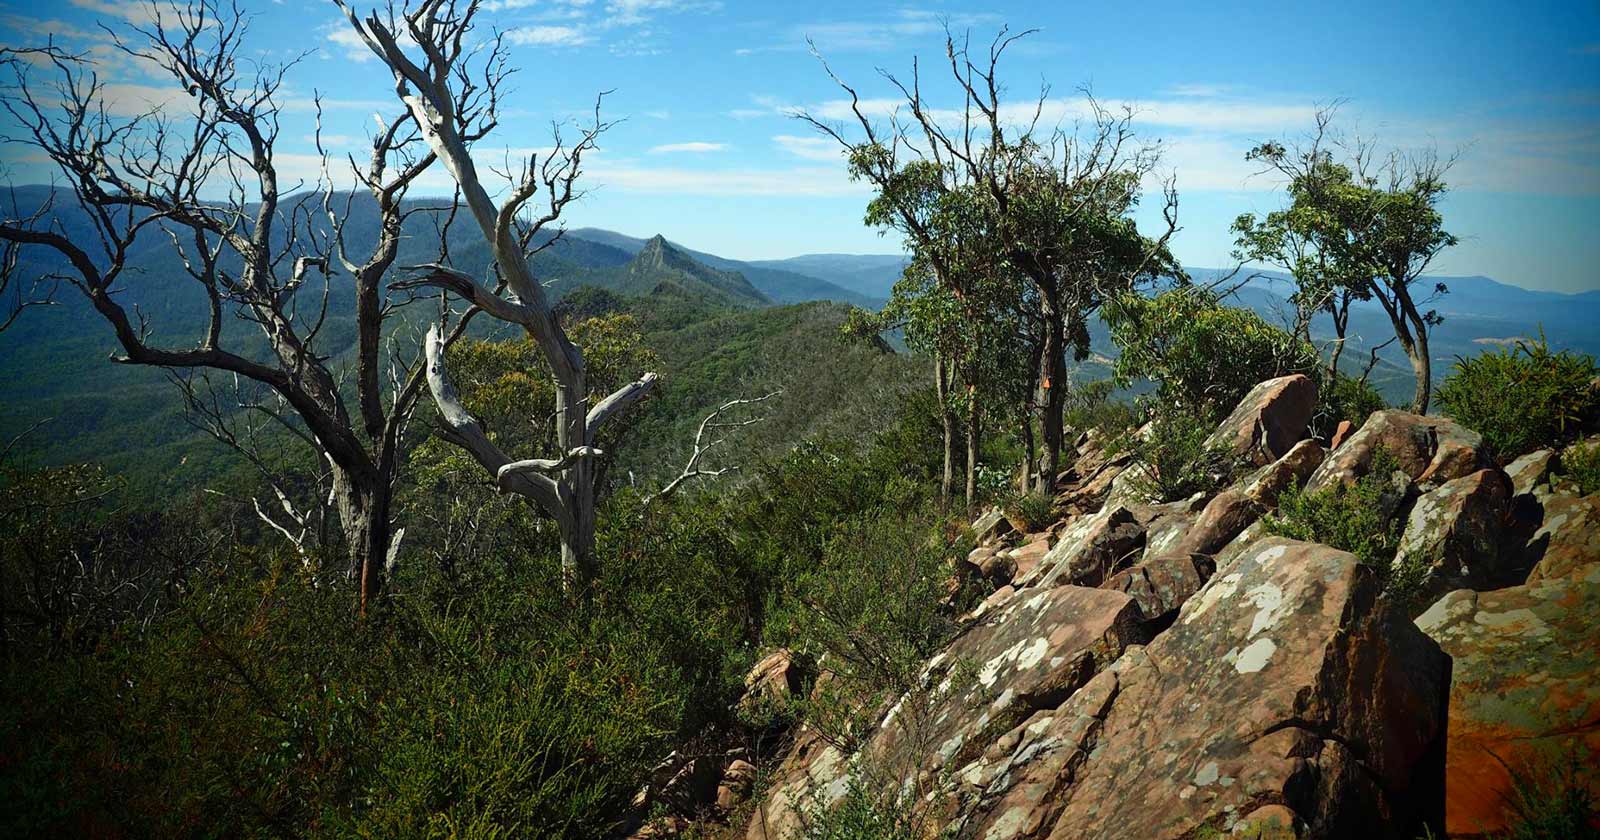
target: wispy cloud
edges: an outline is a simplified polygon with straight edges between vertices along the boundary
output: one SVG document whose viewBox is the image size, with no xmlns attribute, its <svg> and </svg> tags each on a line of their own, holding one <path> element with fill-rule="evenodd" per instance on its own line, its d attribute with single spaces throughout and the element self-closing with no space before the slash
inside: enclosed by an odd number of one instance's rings
<svg viewBox="0 0 1600 840">
<path fill-rule="evenodd" d="M 622 27 L 639 26 L 650 22 L 656 15 L 665 13 L 704 12 L 719 11 L 724 5 L 718 0 L 609 0 L 605 5 L 605 16 L 601 24 L 607 27 Z"/>
<path fill-rule="evenodd" d="M 591 36 L 578 27 L 563 25 L 536 25 L 514 28 L 506 31 L 505 36 L 509 43 L 520 46 L 571 47 L 581 46 L 589 43 L 593 40 Z"/>
<path fill-rule="evenodd" d="M 839 161 L 842 153 L 838 144 L 830 139 L 810 136 L 778 135 L 772 138 L 776 147 L 791 155 L 808 160 L 823 161 Z"/>
<path fill-rule="evenodd" d="M 655 145 L 648 150 L 651 154 L 686 153 L 707 153 L 724 151 L 729 147 L 724 143 L 696 141 Z"/>
<path fill-rule="evenodd" d="M 603 165 L 598 163 L 588 168 L 587 175 L 597 187 L 625 192 L 656 193 L 703 196 L 828 197 L 866 195 L 865 187 L 848 179 L 841 167 L 762 168 L 722 170 L 702 170 L 677 167 L 651 167 L 622 163 Z"/>
<path fill-rule="evenodd" d="M 343 18 L 337 18 L 319 27 L 319 31 L 326 41 L 336 46 L 340 55 L 348 60 L 360 63 L 374 60 L 375 56 L 367 45 Z M 324 53 L 323 57 L 327 59 L 328 55 Z"/>
<path fill-rule="evenodd" d="M 738 55 L 749 55 L 761 52 L 799 51 L 807 49 L 808 38 L 823 52 L 884 51 L 903 47 L 908 40 L 944 33 L 946 25 L 955 31 L 977 27 L 997 27 L 1004 19 L 992 13 L 953 13 L 916 9 L 901 9 L 890 15 L 861 20 L 812 22 L 785 27 L 783 33 L 771 43 L 738 48 L 734 52 Z"/>
</svg>

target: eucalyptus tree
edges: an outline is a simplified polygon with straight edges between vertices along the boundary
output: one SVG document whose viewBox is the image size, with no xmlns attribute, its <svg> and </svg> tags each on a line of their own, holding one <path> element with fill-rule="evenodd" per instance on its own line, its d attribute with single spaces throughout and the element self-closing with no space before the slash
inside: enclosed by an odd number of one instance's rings
<svg viewBox="0 0 1600 840">
<path fill-rule="evenodd" d="M 1272 141 L 1258 145 L 1247 156 L 1286 177 L 1291 205 L 1258 221 L 1251 215 L 1240 216 L 1235 225 L 1241 255 L 1288 267 L 1296 280 L 1297 334 L 1308 339 L 1310 316 L 1317 310 L 1329 312 L 1336 334 L 1327 370 L 1335 374 L 1349 323 L 1349 308 L 1354 301 L 1375 300 L 1387 315 L 1395 336 L 1372 350 L 1373 364 L 1381 347 L 1396 340 L 1412 365 L 1416 383 L 1411 409 L 1419 414 L 1427 411 L 1431 395 L 1430 333 L 1443 319 L 1430 305 L 1449 290 L 1443 283 L 1426 283 L 1424 276 L 1436 257 L 1459 240 L 1445 230 L 1439 204 L 1447 189 L 1445 177 L 1455 158 L 1441 158 L 1433 148 L 1414 154 L 1375 155 L 1371 142 L 1326 143 L 1331 113 L 1322 111 L 1310 144 L 1296 148 Z"/>
<path fill-rule="evenodd" d="M 489 248 L 497 280 L 493 288 L 440 262 L 425 266 L 403 286 L 410 288 L 437 287 L 468 302 L 472 308 L 521 328 L 538 347 L 555 383 L 556 457 L 514 459 L 501 449 L 462 403 L 446 372 L 446 332 L 436 324 L 426 338 L 428 384 L 442 421 L 441 435 L 470 453 L 501 489 L 521 495 L 557 522 L 561 535 L 563 579 L 569 591 L 582 592 L 596 575 L 594 548 L 600 450 L 594 444 L 601 428 L 654 389 L 658 376 L 648 372 L 596 401 L 589 395 L 584 352 L 566 333 L 545 290 L 531 269 L 530 256 L 556 239 L 538 236 L 580 194 L 575 189 L 585 153 L 591 152 L 608 124 L 601 121 L 597 101 L 594 118 L 569 144 L 557 128 L 553 149 L 530 155 L 514 175 L 504 199 L 496 201 L 485 186 L 471 152 L 482 135 L 462 132 L 457 104 L 478 89 L 477 77 L 503 73 L 498 36 L 488 41 L 497 47 L 485 54 L 474 38 L 477 1 L 430 0 L 361 17 L 341 0 L 336 0 L 356 34 L 393 75 L 396 93 L 428 146 L 452 175 L 466 209 Z M 537 211 L 531 201 L 542 192 L 545 198 Z"/>
<path fill-rule="evenodd" d="M 847 96 L 860 136 L 847 136 L 846 129 L 807 111 L 798 115 L 851 151 L 852 174 L 872 184 L 880 201 L 904 194 L 976 192 L 983 200 L 972 202 L 1011 275 L 1026 279 L 1041 327 L 1040 362 L 1036 377 L 1043 444 L 1037 487 L 1049 493 L 1059 468 L 1068 377 L 1066 354 L 1087 358 L 1089 317 L 1110 295 L 1177 269 L 1166 245 L 1177 228 L 1177 196 L 1170 180 L 1163 187 L 1165 232 L 1154 238 L 1139 235 L 1130 216 L 1159 160 L 1159 148 L 1136 141 L 1130 110 L 1114 113 L 1085 96 L 1086 120 L 1073 130 L 1040 128 L 1045 108 L 1054 106 L 1047 88 L 1023 107 L 1002 101 L 998 66 L 1006 50 L 1022 36 L 1001 31 L 981 58 L 947 34 L 944 53 L 960 107 L 951 111 L 926 98 L 916 62 L 909 82 L 884 74 L 900 93 L 908 120 L 897 112 L 886 128 L 876 125 L 856 90 L 827 70 Z M 891 200 L 897 228 L 936 254 L 943 247 L 924 210 L 934 202 Z M 954 290 L 957 274 L 944 259 L 938 277 Z M 914 189 L 899 188 L 908 179 Z"/>
<path fill-rule="evenodd" d="M 111 328 L 121 351 L 114 362 L 167 369 L 209 432 L 244 451 L 270 480 L 273 472 L 238 429 L 259 416 L 302 443 L 326 469 L 329 493 L 301 506 L 291 500 L 292 489 L 273 481 L 281 515 L 260 514 L 301 545 L 323 506 L 336 511 L 362 611 L 378 596 L 402 535 L 390 503 L 406 449 L 415 441 L 407 433 L 425 378 L 420 349 L 399 316 L 411 297 L 392 295 L 381 282 L 394 265 L 408 217 L 430 209 L 404 200 L 407 191 L 437 160 L 421 143 L 422 125 L 405 109 L 380 122 L 364 161 L 351 156 L 342 164 L 377 205 L 376 241 L 346 233 L 354 198 L 336 199 L 327 154 L 314 189 L 296 194 L 305 183 L 287 183 L 279 154 L 287 64 L 264 63 L 246 46 L 250 18 L 236 7 L 213 0 L 191 0 L 185 6 L 153 8 L 151 23 L 107 30 L 114 49 L 169 79 L 178 103 L 125 116 L 92 62 L 56 51 L 42 51 L 35 61 L 11 63 L 3 103 L 15 128 L 10 140 L 37 149 L 59 173 L 85 223 L 69 235 L 61 213 L 13 208 L 0 223 L 0 242 L 54 253 L 61 282 L 74 288 Z M 454 134 L 481 138 L 495 123 L 504 67 L 497 61 L 443 108 Z M 157 336 L 184 332 L 180 323 L 161 331 L 135 302 L 156 283 L 186 290 L 206 312 L 205 323 L 191 341 Z M 337 355 L 336 303 L 353 297 L 354 351 Z M 164 243 L 168 250 L 153 279 L 136 261 Z M 471 313 L 441 320 L 444 345 L 457 339 Z M 339 268 L 354 279 L 346 287 Z"/>
</svg>

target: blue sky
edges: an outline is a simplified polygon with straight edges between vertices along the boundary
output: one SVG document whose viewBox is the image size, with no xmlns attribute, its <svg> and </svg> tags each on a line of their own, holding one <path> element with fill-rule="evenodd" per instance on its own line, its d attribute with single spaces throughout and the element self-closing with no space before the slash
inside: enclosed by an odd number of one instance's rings
<svg viewBox="0 0 1600 840">
<path fill-rule="evenodd" d="M 1074 114 L 1079 87 L 1088 85 L 1101 100 L 1134 104 L 1141 137 L 1162 142 L 1182 195 L 1178 255 L 1190 266 L 1217 266 L 1229 262 L 1228 224 L 1237 213 L 1277 207 L 1280 187 L 1242 159 L 1255 140 L 1301 135 L 1318 105 L 1341 100 L 1340 126 L 1403 150 L 1429 144 L 1461 154 L 1446 207 L 1448 227 L 1463 241 L 1436 264 L 1438 273 L 1482 274 L 1525 287 L 1573 291 L 1600 287 L 1600 3 L 1470 3 L 1210 4 L 1180 3 L 744 2 L 732 0 L 488 0 L 483 21 L 508 33 L 517 74 L 509 109 L 487 157 L 546 144 L 551 121 L 585 113 L 598 90 L 612 89 L 605 115 L 624 118 L 587 167 L 588 197 L 568 213 L 570 226 L 599 226 L 642 237 L 658 233 L 693 247 L 738 259 L 777 258 L 812 252 L 885 253 L 900 245 L 860 224 L 866 192 L 846 179 L 836 152 L 787 113 L 799 105 L 836 114 L 840 96 L 805 48 L 806 36 L 870 99 L 892 96 L 877 67 L 904 74 L 916 54 L 933 63 L 941 58 L 943 21 L 984 41 L 1003 25 L 1040 30 L 1011 52 L 1002 68 L 1015 100 L 1033 97 L 1043 81 L 1052 87 L 1052 115 Z M 289 75 L 280 158 L 284 170 L 314 179 L 309 102 L 315 90 L 329 103 L 323 126 L 333 145 L 354 150 L 374 125 L 373 114 L 393 112 L 392 85 L 379 64 L 355 44 L 331 2 L 241 0 L 255 15 L 251 43 L 267 61 L 313 50 Z M 65 3 L 0 5 L 0 37 L 8 44 L 40 43 L 46 33 L 93 51 L 125 106 L 174 101 L 170 86 L 107 49 L 93 23 L 140 18 L 138 6 L 104 0 L 69 0 Z M 39 165 L 14 147 L 2 150 L 14 180 L 41 180 Z M 442 169 L 429 189 L 444 189 Z"/>
</svg>

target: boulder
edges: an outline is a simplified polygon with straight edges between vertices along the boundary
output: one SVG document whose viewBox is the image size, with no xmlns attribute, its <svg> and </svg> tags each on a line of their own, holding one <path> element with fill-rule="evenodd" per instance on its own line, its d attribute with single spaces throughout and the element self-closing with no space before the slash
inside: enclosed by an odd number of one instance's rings
<svg viewBox="0 0 1600 840">
<path fill-rule="evenodd" d="M 757 662 L 747 674 L 744 681 L 745 691 L 739 702 L 739 706 L 747 708 L 767 702 L 785 702 L 799 695 L 803 688 L 803 671 L 787 648 L 773 651 Z"/>
<path fill-rule="evenodd" d="M 1329 449 L 1336 449 L 1343 443 L 1354 430 L 1354 426 L 1350 420 L 1346 419 L 1339 422 L 1330 440 Z"/>
<path fill-rule="evenodd" d="M 1288 489 L 1302 487 L 1326 456 L 1327 451 L 1315 441 L 1308 439 L 1295 444 L 1283 457 L 1256 472 L 1241 483 L 1243 493 L 1265 507 L 1275 507 L 1279 496 Z"/>
<path fill-rule="evenodd" d="M 1532 494 L 1535 489 L 1548 483 L 1553 473 L 1556 459 L 1554 450 L 1548 449 L 1540 449 L 1517 458 L 1505 467 L 1505 471 L 1512 485 L 1515 495 Z"/>
<path fill-rule="evenodd" d="M 1177 611 L 1185 601 L 1203 586 L 1214 570 L 1215 564 L 1208 555 L 1167 552 L 1141 560 L 1137 565 L 1113 575 L 1101 587 L 1122 592 L 1133 598 L 1145 620 L 1159 626 Z"/>
<path fill-rule="evenodd" d="M 1004 535 L 1013 528 L 1004 515 L 1003 511 L 997 508 L 993 508 L 984 513 L 974 522 L 972 527 L 976 541 L 982 543 L 990 541 Z"/>
<path fill-rule="evenodd" d="M 1281 457 L 1304 436 L 1317 404 L 1317 386 L 1311 378 L 1300 373 L 1261 382 L 1252 388 L 1233 411 L 1208 438 L 1207 444 L 1224 448 L 1235 455 L 1249 460 L 1258 466 L 1269 464 Z"/>
<path fill-rule="evenodd" d="M 1513 772 L 1537 778 L 1550 762 L 1571 756 L 1590 769 L 1600 764 L 1600 612 L 1600 565 L 1590 564 L 1580 572 L 1490 592 L 1457 591 L 1447 594 L 1415 622 L 1453 658 L 1445 768 L 1445 827 L 1451 836 L 1486 834 L 1506 829 L 1505 804 L 1513 789 Z M 1600 801 L 1600 776 L 1590 774 L 1590 794 Z"/>
<path fill-rule="evenodd" d="M 749 795 L 757 776 L 757 769 L 753 764 L 742 759 L 735 759 L 724 770 L 716 792 L 716 806 L 723 811 L 730 811 L 745 800 Z"/>
<path fill-rule="evenodd" d="M 1215 496 L 1202 511 L 1192 527 L 1188 530 L 1173 549 L 1178 554 L 1201 554 L 1212 555 L 1219 551 L 1264 513 L 1264 509 L 1259 503 L 1243 492 L 1235 489 L 1227 489 Z"/>
<path fill-rule="evenodd" d="M 1521 565 L 1517 553 L 1501 550 L 1510 514 L 1511 488 L 1503 473 L 1495 469 L 1486 469 L 1449 481 L 1417 498 L 1408 516 L 1394 563 L 1396 568 L 1424 569 L 1423 591 L 1433 596 L 1460 587 L 1482 589 L 1505 584 Z"/>
<path fill-rule="evenodd" d="M 1600 563 L 1600 494 L 1587 496 L 1555 495 L 1548 499 L 1543 508 L 1543 522 L 1528 542 L 1524 554 L 1524 561 L 1531 569 L 1528 579 L 1530 583 L 1574 574 L 1590 564 Z"/>
<path fill-rule="evenodd" d="M 1374 454 L 1381 449 L 1393 456 L 1410 479 L 1423 483 L 1440 484 L 1492 466 L 1479 435 L 1446 418 L 1416 415 L 1399 410 L 1386 410 L 1373 413 L 1362 427 L 1328 455 L 1307 481 L 1307 488 L 1314 491 L 1339 483 L 1352 485 L 1369 471 Z"/>
<path fill-rule="evenodd" d="M 1054 548 L 1045 554 L 1031 574 L 1018 578 L 1018 587 L 1039 586 L 1046 587 L 1069 583 L 1096 587 L 1121 564 L 1132 561 L 1143 544 L 1144 528 L 1129 508 L 1120 505 L 1108 507 L 1097 513 L 1080 517 L 1060 534 Z"/>
<path fill-rule="evenodd" d="M 1102 507 L 1113 488 L 1114 483 L 1132 461 L 1132 456 L 1124 453 L 1113 458 L 1102 460 L 1084 466 L 1082 471 L 1075 467 L 1057 497 L 1057 509 L 1071 513 L 1086 513 L 1096 511 Z"/>
<path fill-rule="evenodd" d="M 1063 586 L 1015 595 L 967 630 L 923 669 L 921 687 L 897 699 L 853 757 L 833 747 L 803 741 L 783 760 L 770 793 L 752 819 L 746 835 L 753 840 L 788 840 L 799 823 L 798 807 L 835 802 L 845 793 L 852 764 L 857 761 L 900 778 L 905 790 L 933 788 L 953 770 L 988 750 L 995 740 L 1041 709 L 1056 707 L 1131 646 L 1147 639 L 1136 607 L 1127 595 L 1106 590 Z"/>
<path fill-rule="evenodd" d="M 1041 709 L 956 773 L 954 835 L 997 840 L 1016 838 L 1139 838 L 1175 840 L 1230 832 L 1246 819 L 1273 814 L 1313 837 L 1415 838 L 1428 823 L 1436 829 L 1442 789 L 1442 740 L 1450 659 L 1401 614 L 1378 599 L 1381 583 L 1355 556 L 1318 545 L 1265 537 L 1244 550 L 1183 606 L 1175 623 L 1144 648 L 1132 648 L 1058 707 Z"/>
</svg>

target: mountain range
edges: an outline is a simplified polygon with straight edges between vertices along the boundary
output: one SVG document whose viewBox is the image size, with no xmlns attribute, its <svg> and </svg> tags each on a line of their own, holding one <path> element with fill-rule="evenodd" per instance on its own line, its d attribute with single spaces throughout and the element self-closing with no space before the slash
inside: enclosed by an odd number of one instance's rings
<svg viewBox="0 0 1600 840">
<path fill-rule="evenodd" d="M 556 298 L 582 286 L 599 286 L 637 301 L 635 309 L 681 301 L 721 326 L 700 332 L 693 353 L 712 352 L 719 346 L 756 346 L 762 337 L 746 333 L 758 322 L 735 315 L 812 301 L 827 301 L 870 308 L 881 308 L 906 261 L 901 255 L 810 254 L 781 260 L 739 261 L 686 247 L 659 236 L 640 238 L 595 228 L 569 230 L 535 256 L 534 268 Z M 197 434 L 182 423 L 181 406 L 162 372 L 107 364 L 105 354 L 115 346 L 109 330 L 73 289 L 60 288 L 60 305 L 32 311 L 0 336 L 0 440 L 8 440 L 43 418 L 56 418 L 47 460 L 61 461 L 103 457 L 125 445 L 127 428 L 142 427 L 141 437 L 200 458 L 195 449 L 180 444 Z M 1570 294 L 1525 290 L 1482 277 L 1430 277 L 1450 289 L 1434 305 L 1445 318 L 1433 334 L 1436 376 L 1442 378 L 1453 358 L 1542 333 L 1552 346 L 1600 355 L 1600 291 Z M 149 319 L 157 343 L 181 346 L 199 337 L 207 312 L 164 235 L 150 230 L 131 251 L 118 296 Z M 1281 324 L 1287 315 L 1288 277 L 1274 272 L 1258 272 L 1233 293 L 1234 300 Z M 354 339 L 349 288 L 335 275 L 329 296 L 330 315 L 322 331 L 322 351 L 336 357 L 349 351 Z M 1371 349 L 1393 334 L 1378 305 L 1367 303 L 1354 309 L 1346 358 L 1360 365 Z M 450 232 L 450 258 L 455 267 L 479 277 L 489 276 L 490 256 L 478 232 L 461 223 Z M 1384 350 L 1372 379 L 1389 400 L 1401 402 L 1411 394 L 1411 371 L 1393 345 Z M 428 262 L 438 255 L 438 234 L 424 213 L 414 215 L 397 264 Z M 377 237 L 376 209 L 358 197 L 345 228 L 352 252 L 359 253 Z M 93 233 L 74 202 L 57 195 L 50 222 L 72 239 L 94 242 Z M 1104 376 L 1115 350 L 1102 323 L 1091 327 L 1093 356 L 1075 374 L 1082 379 Z M 34 249 L 18 265 L 25 272 L 47 273 L 59 269 L 49 253 Z M 229 325 L 243 353 L 264 353 L 264 345 L 247 324 Z M 20 187 L 12 195 L 23 208 L 51 199 L 49 187 Z M 1196 281 L 1208 282 L 1224 275 L 1216 269 L 1189 269 Z M 1316 339 L 1328 338 L 1321 320 L 1313 325 Z"/>
</svg>

